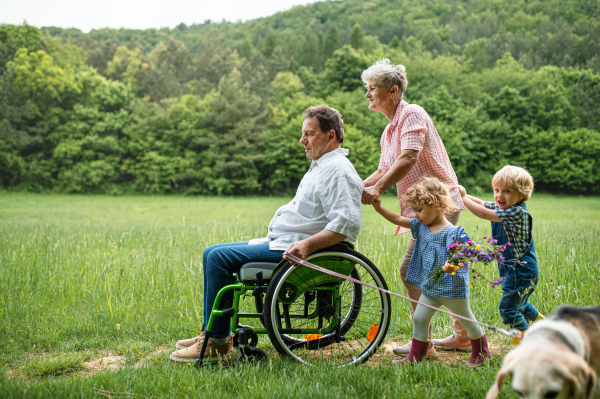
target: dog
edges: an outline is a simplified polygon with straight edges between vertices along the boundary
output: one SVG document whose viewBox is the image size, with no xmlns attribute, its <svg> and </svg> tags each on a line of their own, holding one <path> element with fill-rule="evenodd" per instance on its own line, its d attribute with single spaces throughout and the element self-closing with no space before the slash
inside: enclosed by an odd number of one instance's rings
<svg viewBox="0 0 600 399">
<path fill-rule="evenodd" d="M 494 399 L 498 397 L 505 377 L 510 375 L 513 388 L 521 399 L 600 399 L 600 384 L 597 384 L 597 377 L 600 373 L 600 307 L 579 308 L 570 306 L 562 306 L 545 319 L 537 321 L 527 330 L 520 344 L 508 353 L 494 383 L 487 393 L 486 399 Z"/>
</svg>

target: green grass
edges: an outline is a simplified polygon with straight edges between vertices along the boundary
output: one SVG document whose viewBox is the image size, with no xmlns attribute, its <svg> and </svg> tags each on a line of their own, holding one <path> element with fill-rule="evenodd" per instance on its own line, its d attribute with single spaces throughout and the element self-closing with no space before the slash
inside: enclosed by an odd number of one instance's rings
<svg viewBox="0 0 600 399">
<path fill-rule="evenodd" d="M 23 372 L 32 377 L 40 377 L 66 375 L 77 371 L 85 369 L 83 362 L 84 358 L 83 354 L 78 353 L 74 354 L 63 354 L 51 357 L 49 356 L 40 356 L 32 355 L 23 366 Z"/>
<path fill-rule="evenodd" d="M 243 240 L 266 235 L 266 227 L 276 208 L 290 199 L 284 198 L 149 197 L 68 196 L 0 193 L 0 397 L 76 397 L 97 396 L 97 389 L 155 397 L 225 397 L 307 397 L 482 398 L 491 384 L 502 360 L 499 356 L 480 370 L 468 370 L 436 360 L 407 369 L 390 365 L 391 355 L 380 355 L 363 366 L 334 370 L 303 366 L 278 359 L 264 335 L 258 345 L 269 353 L 272 361 L 256 366 L 195 369 L 170 362 L 167 357 L 177 339 L 191 337 L 198 331 L 202 312 L 201 257 L 204 248 L 215 243 Z M 600 304 L 600 198 L 535 195 L 528 205 L 534 217 L 534 234 L 541 273 L 540 283 L 531 300 L 545 315 L 563 303 L 580 306 Z M 368 207 L 363 211 L 363 227 L 356 247 L 379 266 L 393 292 L 405 293 L 397 269 L 409 236 L 393 236 L 395 229 Z M 478 320 L 502 327 L 497 308 L 500 292 L 482 284 L 473 290 L 470 302 Z M 393 298 L 393 320 L 387 339 L 405 340 L 411 335 L 410 305 L 398 298 Z M 117 354 L 126 360 L 116 371 L 82 372 L 83 362 Z M 489 234 L 489 224 L 464 211 L 460 222 L 474 239 Z M 434 335 L 440 337 L 451 333 L 449 316 L 434 316 Z M 490 341 L 507 349 L 506 338 L 490 332 Z M 386 196 L 383 204 L 396 210 L 397 199 Z M 508 386 L 504 388 L 505 397 L 517 397 Z M 467 355 L 457 355 L 454 365 Z"/>
</svg>

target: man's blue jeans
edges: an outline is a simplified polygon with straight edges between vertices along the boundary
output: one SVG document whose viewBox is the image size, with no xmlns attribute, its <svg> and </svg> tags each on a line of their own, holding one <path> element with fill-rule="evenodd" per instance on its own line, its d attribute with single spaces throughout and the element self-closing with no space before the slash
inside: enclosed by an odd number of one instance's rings
<svg viewBox="0 0 600 399">
<path fill-rule="evenodd" d="M 209 247 L 203 252 L 204 292 L 204 326 L 207 327 L 208 323 L 215 299 L 220 289 L 235 282 L 233 274 L 238 273 L 242 265 L 249 262 L 270 262 L 277 263 L 282 260 L 283 251 L 270 251 L 268 243 L 256 245 L 248 245 L 248 241 L 243 242 L 227 243 L 213 245 Z M 230 317 L 217 317 L 214 326 L 213 330 L 215 338 L 227 337 L 230 332 Z M 222 310 L 226 302 L 233 304 L 233 291 L 230 291 L 223 296 L 218 308 Z"/>
</svg>

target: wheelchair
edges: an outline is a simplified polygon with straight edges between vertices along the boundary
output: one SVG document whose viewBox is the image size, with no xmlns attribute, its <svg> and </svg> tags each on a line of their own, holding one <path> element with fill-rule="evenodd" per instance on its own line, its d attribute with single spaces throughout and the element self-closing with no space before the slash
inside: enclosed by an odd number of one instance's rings
<svg viewBox="0 0 600 399">
<path fill-rule="evenodd" d="M 280 357 L 293 359 L 303 364 L 342 367 L 367 361 L 377 350 L 384 340 L 389 327 L 391 315 L 391 301 L 389 295 L 378 290 L 320 272 L 302 265 L 292 264 L 285 259 L 278 263 L 255 262 L 244 264 L 236 276 L 238 281 L 221 289 L 217 295 L 205 332 L 205 339 L 196 366 L 202 366 L 207 339 L 211 336 L 215 318 L 219 316 L 231 317 L 231 329 L 234 334 L 233 343 L 239 349 L 238 363 L 266 359 L 268 354 L 256 347 L 260 335 L 266 334 Z M 352 244 L 343 242 L 316 252 L 307 257 L 307 261 L 322 267 L 384 289 L 388 288 L 383 276 L 374 264 L 363 255 L 355 251 Z M 253 295 L 256 312 L 240 312 L 240 299 L 246 295 Z M 233 303 L 220 306 L 223 296 L 233 290 Z M 251 319 L 257 322 L 255 327 L 240 324 L 239 319 Z"/>
</svg>

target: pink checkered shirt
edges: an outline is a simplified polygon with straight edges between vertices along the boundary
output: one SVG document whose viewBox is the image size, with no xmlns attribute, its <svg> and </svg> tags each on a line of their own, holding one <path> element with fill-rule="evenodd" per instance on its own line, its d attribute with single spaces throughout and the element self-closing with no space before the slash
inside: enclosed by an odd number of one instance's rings
<svg viewBox="0 0 600 399">
<path fill-rule="evenodd" d="M 442 141 L 430 117 L 423 108 L 415 104 L 409 104 L 402 100 L 398 106 L 393 120 L 385 129 L 381 138 L 381 156 L 378 169 L 384 172 L 388 171 L 400 155 L 401 151 L 407 149 L 419 151 L 419 156 L 415 165 L 403 179 L 396 183 L 399 200 L 409 188 L 423 176 L 434 177 L 447 184 L 451 189 L 451 196 L 460 210 L 464 210 L 465 208 L 458 189 L 458 181 Z M 402 216 L 411 218 L 416 216 L 409 206 L 400 204 Z M 395 235 L 411 231 L 399 226 Z"/>
</svg>

